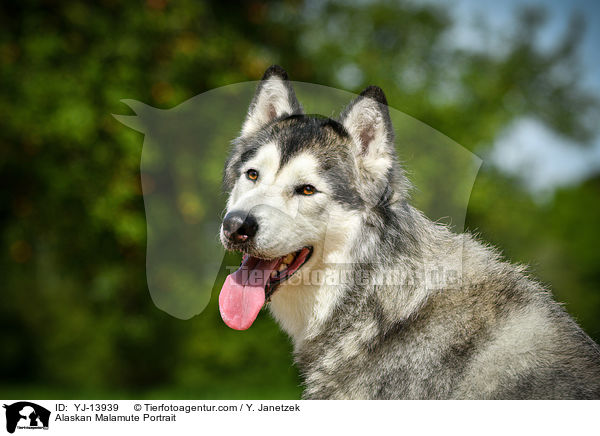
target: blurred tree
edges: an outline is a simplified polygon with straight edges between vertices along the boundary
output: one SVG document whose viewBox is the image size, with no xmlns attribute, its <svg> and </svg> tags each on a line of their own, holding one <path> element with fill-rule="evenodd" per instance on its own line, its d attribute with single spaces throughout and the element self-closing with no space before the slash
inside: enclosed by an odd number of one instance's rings
<svg viewBox="0 0 600 436">
<path fill-rule="evenodd" d="M 454 48 L 448 37 L 452 22 L 445 8 L 401 2 L 243 2 L 234 7 L 223 2 L 102 0 L 98 2 L 24 0 L 0 5 L 0 181 L 1 268 L 3 280 L 3 303 L 0 307 L 1 387 L 7 396 L 23 396 L 24 389 L 33 388 L 31 396 L 73 396 L 276 397 L 297 397 L 300 391 L 287 340 L 269 318 L 262 316 L 249 333 L 241 335 L 222 326 L 213 300 L 203 315 L 184 323 L 156 310 L 147 293 L 145 278 L 145 224 L 139 177 L 142 136 L 118 124 L 109 114 L 124 112 L 119 99 L 132 98 L 166 108 L 212 88 L 240 81 L 258 79 L 268 64 L 282 64 L 294 80 L 315 82 L 356 91 L 373 82 L 385 88 L 391 105 L 423 121 L 475 152 L 483 151 L 512 120 L 525 115 L 535 116 L 554 130 L 583 143 L 595 133 L 588 121 L 597 101 L 580 87 L 576 48 L 582 25 L 576 19 L 554 49 L 541 51 L 533 41 L 544 20 L 539 10 L 526 10 L 498 49 L 472 53 Z M 485 168 L 473 193 L 468 223 L 520 261 L 534 262 L 534 268 L 578 316 L 588 332 L 600 339 L 599 256 L 597 246 L 599 180 L 561 191 L 546 207 L 536 204 L 518 185 L 500 174 Z"/>
</svg>

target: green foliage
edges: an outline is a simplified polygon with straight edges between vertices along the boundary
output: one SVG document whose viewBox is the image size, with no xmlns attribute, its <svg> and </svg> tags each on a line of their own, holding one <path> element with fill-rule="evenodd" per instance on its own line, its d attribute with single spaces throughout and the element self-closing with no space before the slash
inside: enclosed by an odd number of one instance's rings
<svg viewBox="0 0 600 436">
<path fill-rule="evenodd" d="M 574 22 L 559 45 L 542 53 L 532 42 L 541 23 L 539 13 L 525 12 L 505 39 L 502 49 L 476 53 L 455 50 L 446 39 L 452 23 L 445 9 L 399 2 L 244 2 L 235 8 L 223 2 L 148 0 L 144 2 L 109 0 L 94 2 L 24 0 L 3 4 L 0 16 L 0 176 L 4 188 L 0 194 L 2 301 L 0 308 L 0 391 L 6 396 L 56 397 L 297 398 L 302 390 L 290 356 L 291 345 L 268 316 L 262 315 L 249 332 L 232 332 L 221 323 L 216 303 L 217 288 L 205 312 L 187 322 L 172 318 L 155 307 L 147 291 L 145 269 L 146 230 L 139 168 L 143 136 L 117 123 L 110 113 L 123 113 L 122 98 L 131 98 L 166 109 L 210 89 L 240 81 L 258 79 L 268 64 L 284 65 L 293 79 L 359 90 L 372 82 L 383 87 L 392 106 L 424 122 L 473 151 L 482 154 L 504 127 L 520 116 L 534 116 L 559 133 L 583 143 L 595 133 L 587 121 L 598 103 L 579 87 L 576 51 L 580 23 Z M 600 339 L 600 285 L 597 223 L 600 219 L 598 178 L 559 192 L 548 204 L 540 204 L 507 177 L 484 166 L 474 189 L 466 224 L 503 249 L 509 258 L 527 263 L 596 339 Z M 211 181 L 221 173 L 219 164 L 203 169 Z"/>
</svg>

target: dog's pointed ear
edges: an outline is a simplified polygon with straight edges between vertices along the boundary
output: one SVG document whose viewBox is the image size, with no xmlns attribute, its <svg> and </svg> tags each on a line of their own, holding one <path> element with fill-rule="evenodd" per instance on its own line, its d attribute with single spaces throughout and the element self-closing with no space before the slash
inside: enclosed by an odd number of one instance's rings
<svg viewBox="0 0 600 436">
<path fill-rule="evenodd" d="M 354 100 L 347 106 L 340 116 L 340 121 L 351 136 L 353 144 L 353 152 L 358 161 L 361 172 L 366 172 L 370 179 L 376 179 L 382 176 L 384 177 L 393 166 L 395 157 L 394 134 L 386 98 L 381 88 L 374 86 L 369 86 Z"/>
<path fill-rule="evenodd" d="M 273 65 L 267 69 L 257 88 L 253 99 L 249 107 L 246 119 L 242 127 L 241 136 L 246 136 L 255 132 L 268 123 L 275 119 L 285 115 L 293 115 L 302 113 L 302 108 L 297 99 L 294 91 L 289 81 L 286 71 L 278 65 Z"/>
</svg>

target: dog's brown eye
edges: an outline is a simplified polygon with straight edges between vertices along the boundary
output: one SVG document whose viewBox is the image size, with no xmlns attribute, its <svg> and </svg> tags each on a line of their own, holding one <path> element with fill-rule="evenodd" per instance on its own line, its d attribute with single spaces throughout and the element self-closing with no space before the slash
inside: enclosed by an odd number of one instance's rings
<svg viewBox="0 0 600 436">
<path fill-rule="evenodd" d="M 316 189 L 314 186 L 310 185 L 304 185 L 297 188 L 297 192 L 300 194 L 307 196 L 313 195 L 316 191 Z"/>
<path fill-rule="evenodd" d="M 246 173 L 248 179 L 255 181 L 258 179 L 258 173 L 257 171 L 253 169 L 249 169 Z"/>
</svg>

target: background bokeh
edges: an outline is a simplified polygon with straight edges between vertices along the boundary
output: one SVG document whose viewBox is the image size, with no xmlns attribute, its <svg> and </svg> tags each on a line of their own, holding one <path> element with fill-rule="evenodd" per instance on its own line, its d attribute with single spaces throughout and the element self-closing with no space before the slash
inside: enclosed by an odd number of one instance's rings
<svg viewBox="0 0 600 436">
<path fill-rule="evenodd" d="M 294 80 L 316 83 L 356 92 L 373 83 L 385 89 L 390 105 L 434 128 L 484 159 L 467 210 L 466 227 L 501 248 L 512 261 L 527 263 L 591 336 L 600 341 L 600 163 L 598 73 L 585 50 L 600 12 L 593 2 L 580 2 L 580 15 L 557 9 L 555 1 L 513 8 L 499 15 L 497 2 L 431 2 L 327 1 L 243 2 L 233 6 L 224 2 L 102 0 L 95 2 L 23 0 L 0 5 L 0 217 L 2 297 L 0 307 L 0 397 L 39 398 L 299 398 L 301 388 L 288 341 L 268 315 L 262 314 L 249 332 L 239 333 L 224 327 L 217 310 L 218 281 L 206 311 L 184 322 L 155 308 L 146 286 L 146 226 L 140 176 L 143 135 L 118 123 L 110 114 L 129 112 L 120 100 L 128 97 L 165 110 L 216 87 L 259 78 L 270 64 L 281 64 Z M 199 177 L 217 187 L 222 161 L 207 160 Z M 181 199 L 185 212 L 203 218 L 204 205 Z M 463 16 L 473 9 L 476 19 L 467 23 Z M 443 167 L 431 175 L 444 180 Z"/>
</svg>

